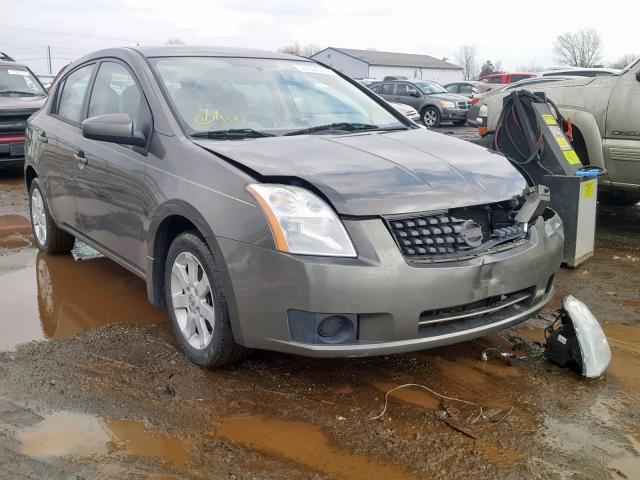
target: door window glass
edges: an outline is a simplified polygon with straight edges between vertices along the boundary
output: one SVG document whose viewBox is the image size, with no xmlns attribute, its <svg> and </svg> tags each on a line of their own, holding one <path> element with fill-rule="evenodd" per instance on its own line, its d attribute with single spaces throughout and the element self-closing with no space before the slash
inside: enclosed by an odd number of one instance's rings
<svg viewBox="0 0 640 480">
<path fill-rule="evenodd" d="M 113 62 L 103 62 L 100 66 L 90 98 L 88 116 L 91 117 L 99 115 L 122 113 L 129 115 L 133 122 L 134 130 L 138 128 L 140 110 L 142 95 L 130 72 L 121 64 Z"/>
<path fill-rule="evenodd" d="M 65 80 L 62 89 L 58 105 L 57 114 L 64 119 L 77 124 L 81 121 L 83 104 L 86 92 L 94 67 L 94 65 L 88 65 L 77 70 L 68 75 Z"/>
<path fill-rule="evenodd" d="M 380 94 L 383 95 L 393 95 L 394 89 L 394 84 L 383 84 L 380 88 Z"/>
<path fill-rule="evenodd" d="M 466 94 L 470 94 L 474 93 L 473 90 L 473 86 L 469 84 L 463 84 L 459 85 L 459 90 L 455 93 Z"/>
</svg>

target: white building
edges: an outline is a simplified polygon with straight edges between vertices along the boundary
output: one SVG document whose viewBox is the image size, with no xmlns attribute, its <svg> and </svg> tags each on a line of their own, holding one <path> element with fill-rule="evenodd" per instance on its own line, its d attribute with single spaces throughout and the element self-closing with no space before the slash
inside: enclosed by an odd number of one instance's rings
<svg viewBox="0 0 640 480">
<path fill-rule="evenodd" d="M 463 80 L 463 68 L 428 55 L 398 53 L 373 50 L 363 50 L 329 47 L 311 56 L 311 58 L 326 64 L 356 79 L 368 78 L 381 80 L 386 76 L 401 76 L 413 80 L 431 80 L 444 84 Z"/>
</svg>

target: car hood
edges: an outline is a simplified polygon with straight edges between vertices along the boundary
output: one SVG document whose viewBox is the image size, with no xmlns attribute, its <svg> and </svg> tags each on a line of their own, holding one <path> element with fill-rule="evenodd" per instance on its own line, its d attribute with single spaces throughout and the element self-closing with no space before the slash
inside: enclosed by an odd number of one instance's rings
<svg viewBox="0 0 640 480">
<path fill-rule="evenodd" d="M 0 96 L 0 116 L 5 115 L 19 113 L 32 113 L 40 109 L 45 104 L 46 97 L 24 97 Z"/>
<path fill-rule="evenodd" d="M 227 141 L 192 139 L 195 143 L 253 171 L 258 179 L 280 181 L 277 177 L 298 177 L 312 184 L 326 196 L 340 214 L 362 216 L 420 212 L 496 202 L 509 199 L 521 194 L 526 185 L 525 180 L 506 158 L 477 145 L 423 129 L 396 132 L 378 132 L 338 135 L 310 135 Z"/>
</svg>

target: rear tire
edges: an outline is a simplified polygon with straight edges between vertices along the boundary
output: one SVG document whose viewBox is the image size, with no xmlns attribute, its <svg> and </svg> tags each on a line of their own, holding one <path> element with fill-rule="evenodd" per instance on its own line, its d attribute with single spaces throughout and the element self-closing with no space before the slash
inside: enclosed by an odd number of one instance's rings
<svg viewBox="0 0 640 480">
<path fill-rule="evenodd" d="M 599 193 L 598 197 L 598 201 L 604 205 L 613 206 L 624 206 L 633 205 L 640 202 L 640 192 L 621 191 L 617 191 L 613 192 L 604 191 Z"/>
<path fill-rule="evenodd" d="M 32 180 L 29 191 L 29 198 L 30 214 L 33 233 L 36 244 L 39 250 L 52 255 L 69 253 L 73 247 L 76 239 L 68 233 L 58 228 L 51 216 L 44 194 L 37 178 Z"/>
<path fill-rule="evenodd" d="M 183 351 L 190 360 L 199 365 L 209 367 L 220 367 L 243 361 L 252 351 L 237 344 L 232 332 L 228 307 L 222 284 L 220 271 L 209 248 L 195 231 L 188 231 L 177 236 L 172 243 L 167 254 L 165 269 L 165 287 L 166 301 L 175 335 Z"/>
<path fill-rule="evenodd" d="M 440 113 L 437 108 L 433 107 L 427 107 L 422 113 L 421 119 L 423 124 L 428 128 L 434 128 L 439 126 L 441 121 L 441 117 Z"/>
</svg>

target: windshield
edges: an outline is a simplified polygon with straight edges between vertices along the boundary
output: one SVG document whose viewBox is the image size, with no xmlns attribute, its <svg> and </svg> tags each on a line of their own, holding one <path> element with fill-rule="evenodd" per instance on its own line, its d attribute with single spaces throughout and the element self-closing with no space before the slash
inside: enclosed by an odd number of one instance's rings
<svg viewBox="0 0 640 480">
<path fill-rule="evenodd" d="M 191 134 L 232 130 L 236 133 L 240 132 L 257 131 L 280 135 L 321 126 L 355 124 L 384 129 L 405 127 L 394 116 L 360 90 L 330 70 L 314 63 L 291 60 L 211 57 L 163 57 L 150 59 L 167 91 L 176 112 Z"/>
<path fill-rule="evenodd" d="M 29 96 L 43 96 L 46 94 L 39 82 L 27 68 L 20 66 L 2 65 L 0 68 L 0 95 L 5 95 L 18 96 L 22 95 Z"/>
<path fill-rule="evenodd" d="M 414 83 L 426 94 L 449 93 L 444 87 L 439 84 L 435 82 L 422 81 Z"/>
</svg>

